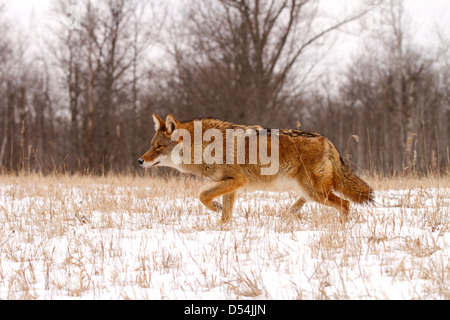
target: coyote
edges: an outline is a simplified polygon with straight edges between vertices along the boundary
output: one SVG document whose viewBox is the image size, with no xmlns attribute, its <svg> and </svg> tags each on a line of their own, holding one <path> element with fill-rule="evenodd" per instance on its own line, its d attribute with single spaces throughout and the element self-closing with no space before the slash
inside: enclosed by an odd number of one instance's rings
<svg viewBox="0 0 450 320">
<path fill-rule="evenodd" d="M 170 113 L 165 121 L 154 114 L 153 118 L 156 132 L 151 142 L 150 148 L 138 161 L 141 166 L 145 168 L 160 166 L 172 167 L 182 172 L 209 178 L 217 183 L 203 192 L 199 196 L 200 201 L 210 210 L 222 213 L 221 222 L 225 223 L 231 220 L 237 191 L 244 188 L 269 189 L 281 184 L 293 186 L 299 191 L 300 197 L 287 211 L 293 217 L 308 200 L 336 208 L 340 213 L 341 220 L 345 221 L 349 214 L 349 202 L 337 196 L 334 192 L 338 192 L 349 200 L 358 203 L 365 203 L 373 201 L 373 190 L 347 167 L 335 146 L 325 137 L 316 133 L 299 130 L 271 130 L 256 126 L 245 126 L 211 118 L 201 118 L 179 123 Z M 222 204 L 213 200 L 222 195 Z"/>
</svg>

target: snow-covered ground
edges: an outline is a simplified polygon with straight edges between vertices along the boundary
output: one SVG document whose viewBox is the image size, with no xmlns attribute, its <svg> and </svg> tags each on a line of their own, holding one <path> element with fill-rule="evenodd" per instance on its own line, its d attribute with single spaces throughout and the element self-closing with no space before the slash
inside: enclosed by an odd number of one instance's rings
<svg viewBox="0 0 450 320">
<path fill-rule="evenodd" d="M 163 194 L 163 180 L 148 187 L 116 184 L 44 184 L 0 183 L 0 299 L 281 299 L 450 299 L 450 187 L 377 191 L 375 206 L 356 206 L 352 208 L 353 220 L 340 224 L 337 211 L 315 204 L 308 204 L 304 207 L 302 220 L 285 220 L 282 213 L 296 199 L 293 193 L 254 192 L 240 195 L 232 224 L 224 226 L 218 224 L 220 216 L 205 209 L 196 197 L 187 192 Z"/>
</svg>

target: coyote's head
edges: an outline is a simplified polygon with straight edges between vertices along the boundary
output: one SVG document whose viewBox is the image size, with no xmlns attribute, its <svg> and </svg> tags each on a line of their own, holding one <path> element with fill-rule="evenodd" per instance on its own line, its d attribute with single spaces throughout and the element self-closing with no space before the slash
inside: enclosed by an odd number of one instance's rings
<svg viewBox="0 0 450 320">
<path fill-rule="evenodd" d="M 155 134 L 151 142 L 150 148 L 138 161 L 141 166 L 145 168 L 160 166 L 165 166 L 174 167 L 174 164 L 171 158 L 171 153 L 174 147 L 178 142 L 171 140 L 172 135 L 175 130 L 181 128 L 181 124 L 173 116 L 169 114 L 165 121 L 158 117 L 157 115 L 153 114 L 153 118 L 155 125 Z"/>
</svg>

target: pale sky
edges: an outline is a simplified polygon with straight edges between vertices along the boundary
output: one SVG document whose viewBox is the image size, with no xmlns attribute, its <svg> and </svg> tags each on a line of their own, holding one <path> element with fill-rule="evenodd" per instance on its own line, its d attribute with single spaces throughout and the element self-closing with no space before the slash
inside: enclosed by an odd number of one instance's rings
<svg viewBox="0 0 450 320">
<path fill-rule="evenodd" d="M 436 47 L 437 40 L 437 30 L 440 30 L 443 35 L 450 40 L 450 0 L 405 0 L 407 13 L 410 16 L 412 23 L 411 27 L 413 31 L 415 43 L 429 47 Z M 33 41 L 41 41 L 42 35 L 48 34 L 52 24 L 59 19 L 51 13 L 50 8 L 53 0 L 6 0 L 8 10 L 7 15 L 14 24 L 15 28 L 20 28 L 24 32 L 30 47 L 37 46 Z M 336 68 L 336 64 L 340 64 L 337 68 L 343 67 L 344 64 L 351 62 L 351 57 L 357 53 L 361 48 L 362 40 L 366 35 L 358 33 L 350 33 L 341 32 L 338 37 L 338 40 L 332 50 L 333 55 L 327 55 L 322 64 L 322 68 Z M 321 7 L 325 17 L 336 18 L 342 17 L 346 13 L 354 12 L 361 7 L 363 0 L 321 0 Z M 170 0 L 173 2 L 190 0 Z M 348 30 L 351 31 L 350 25 Z"/>
<path fill-rule="evenodd" d="M 435 28 L 437 24 L 443 26 L 450 27 L 450 0 L 406 0 L 408 12 L 416 23 L 424 27 L 425 31 Z M 25 26 L 29 25 L 30 18 L 33 14 L 41 24 L 45 19 L 51 19 L 49 12 L 49 8 L 53 0 L 6 0 L 7 6 L 14 20 Z M 363 0 L 321 0 L 324 8 L 330 8 L 330 11 L 341 10 L 345 10 L 360 5 Z M 179 0 L 182 1 L 190 1 L 188 0 Z"/>
</svg>

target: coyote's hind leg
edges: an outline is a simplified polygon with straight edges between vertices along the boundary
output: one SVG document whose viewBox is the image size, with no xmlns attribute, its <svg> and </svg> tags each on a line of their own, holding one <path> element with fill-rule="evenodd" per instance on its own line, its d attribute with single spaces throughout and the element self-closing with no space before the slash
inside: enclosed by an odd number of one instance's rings
<svg viewBox="0 0 450 320">
<path fill-rule="evenodd" d="M 313 191 L 309 191 L 309 195 L 311 199 L 321 204 L 337 209 L 340 213 L 341 222 L 345 222 L 348 219 L 350 202 L 339 197 L 330 191 L 325 193 Z"/>
<path fill-rule="evenodd" d="M 226 194 L 222 196 L 222 203 L 223 207 L 222 212 L 221 222 L 225 223 L 231 220 L 232 216 L 233 209 L 236 196 L 236 192 L 231 192 L 233 193 Z"/>
</svg>

